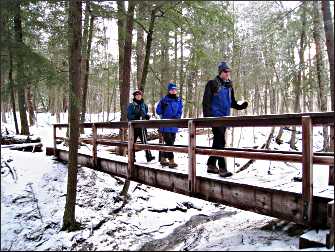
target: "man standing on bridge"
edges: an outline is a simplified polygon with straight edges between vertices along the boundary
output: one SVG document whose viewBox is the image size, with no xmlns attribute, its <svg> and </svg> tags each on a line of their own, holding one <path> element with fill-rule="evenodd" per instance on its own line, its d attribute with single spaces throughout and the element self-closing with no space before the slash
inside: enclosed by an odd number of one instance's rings
<svg viewBox="0 0 335 252">
<path fill-rule="evenodd" d="M 230 69 L 226 62 L 222 61 L 218 66 L 218 74 L 213 80 L 209 80 L 206 85 L 202 103 L 203 107 L 203 113 L 204 117 L 215 117 L 230 116 L 230 107 L 238 110 L 246 109 L 248 105 L 248 102 L 244 102 L 240 105 L 236 102 L 234 94 L 234 90 L 232 86 L 232 82 L 230 79 Z M 224 157 L 220 157 L 210 156 L 207 162 L 207 173 L 218 173 L 222 177 L 227 177 L 232 175 L 232 173 L 227 171 L 226 161 Z M 213 142 L 212 149 L 224 149 L 225 145 L 225 136 L 226 126 L 221 126 L 219 127 L 212 127 L 213 136 Z M 218 167 L 217 169 L 216 162 L 218 160 Z"/>
</svg>

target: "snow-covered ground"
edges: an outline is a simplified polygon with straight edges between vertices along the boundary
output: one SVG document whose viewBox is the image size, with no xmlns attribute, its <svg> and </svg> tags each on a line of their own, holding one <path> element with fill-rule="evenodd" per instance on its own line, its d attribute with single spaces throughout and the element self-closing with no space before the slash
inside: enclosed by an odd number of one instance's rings
<svg viewBox="0 0 335 252">
<path fill-rule="evenodd" d="M 230 207 L 220 204 L 216 204 L 132 182 L 129 191 L 130 197 L 126 205 L 121 207 L 123 200 L 119 195 L 125 180 L 83 167 L 79 167 L 76 213 L 76 218 L 83 224 L 84 229 L 74 232 L 61 231 L 66 194 L 67 176 L 67 166 L 42 152 L 29 153 L 1 148 L 1 250 L 298 250 L 299 235 L 307 230 L 296 224 Z M 301 164 L 264 161 L 255 161 L 247 170 L 235 174 L 231 179 L 239 179 L 244 178 L 246 182 L 261 178 L 265 180 L 273 179 L 290 181 L 296 176 L 301 176 Z M 262 145 L 270 133 L 270 128 L 234 128 L 234 147 L 249 147 Z M 38 115 L 38 124 L 31 128 L 31 133 L 41 137 L 44 146 L 52 146 L 52 129 L 51 124 L 55 122 L 55 117 L 47 113 Z M 326 186 L 328 181 L 328 167 L 314 165 L 314 188 Z M 278 145 L 272 140 L 270 149 L 289 150 L 290 131 L 284 131 L 283 144 Z M 314 128 L 313 135 L 314 152 L 322 148 L 322 128 Z M 228 169 L 233 172 L 249 160 L 228 158 Z M 197 172 L 206 174 L 206 163 L 208 156 L 197 155 Z M 175 153 L 178 169 L 187 169 L 187 154 Z M 197 135 L 197 145 L 211 146 L 211 135 Z M 188 134 L 185 129 L 178 132 L 176 144 L 188 144 Z M 7 124 L 1 124 L 2 131 L 6 128 L 11 132 L 14 128 L 10 117 Z M 136 152 L 136 161 L 145 163 L 144 151 Z M 297 147 L 301 151 L 301 134 L 297 134 Z M 66 122 L 66 115 L 61 115 L 61 122 Z M 306 250 L 328 250 L 325 248 L 314 248 Z M 108 129 L 98 133 L 109 134 Z M 158 151 L 152 151 L 157 160 Z M 93 120 L 97 121 L 97 115 L 92 115 Z M 228 144 L 232 136 L 228 134 Z M 156 159 L 152 165 L 158 164 Z M 99 155 L 103 154 L 102 148 Z M 89 129 L 85 133 L 90 134 Z M 219 176 L 212 174 L 208 176 Z"/>
</svg>

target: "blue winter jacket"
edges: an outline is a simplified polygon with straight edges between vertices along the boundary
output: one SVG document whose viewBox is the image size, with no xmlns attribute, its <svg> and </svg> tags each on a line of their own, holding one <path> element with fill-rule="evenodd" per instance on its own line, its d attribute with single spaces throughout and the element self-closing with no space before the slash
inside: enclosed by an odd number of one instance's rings
<svg viewBox="0 0 335 252">
<path fill-rule="evenodd" d="M 157 114 L 160 115 L 161 119 L 179 119 L 181 118 L 183 106 L 182 99 L 179 97 L 168 94 L 169 95 L 167 95 L 161 99 L 157 106 L 156 111 Z M 174 133 L 178 132 L 178 128 L 176 127 L 163 127 L 165 128 L 160 128 L 160 131 L 163 132 L 170 133 Z"/>
<path fill-rule="evenodd" d="M 129 121 L 133 120 L 137 120 L 144 119 L 148 112 L 148 107 L 144 102 L 142 98 L 141 101 L 135 101 L 135 99 L 134 98 L 133 102 L 128 105 L 127 113 L 127 117 Z"/>
<path fill-rule="evenodd" d="M 203 111 L 204 117 L 213 117 L 230 116 L 230 108 L 233 108 L 239 110 L 246 108 L 236 103 L 234 95 L 234 90 L 232 86 L 232 82 L 230 80 L 224 81 L 218 75 L 215 79 L 208 81 L 207 85 L 206 85 L 204 94 L 203 99 Z"/>
</svg>

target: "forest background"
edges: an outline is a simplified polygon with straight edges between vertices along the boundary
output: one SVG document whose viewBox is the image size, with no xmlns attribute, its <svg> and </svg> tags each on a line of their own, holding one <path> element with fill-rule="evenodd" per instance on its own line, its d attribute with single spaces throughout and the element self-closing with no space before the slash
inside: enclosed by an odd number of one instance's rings
<svg viewBox="0 0 335 252">
<path fill-rule="evenodd" d="M 217 74 L 217 63 L 223 60 L 230 62 L 235 92 L 237 99 L 249 101 L 250 106 L 243 113 L 250 115 L 275 114 L 333 110 L 334 83 L 333 78 L 334 65 L 327 52 L 327 35 L 325 23 L 330 22 L 333 33 L 332 12 L 333 2 L 306 1 L 285 3 L 280 1 L 259 2 L 209 1 L 134 1 L 88 1 L 83 1 L 81 52 L 81 70 L 80 101 L 81 121 L 91 121 L 85 114 L 102 113 L 101 121 L 110 121 L 110 112 L 121 111 L 121 120 L 126 120 L 126 108 L 131 97 L 131 92 L 135 89 L 143 90 L 151 113 L 155 115 L 155 104 L 166 91 L 166 84 L 170 81 L 177 82 L 179 95 L 183 98 L 185 107 L 183 117 L 202 117 L 201 102 L 205 84 Z M 6 122 L 5 112 L 20 110 L 21 128 L 17 127 L 17 133 L 29 134 L 29 125 L 35 124 L 36 113 L 48 111 L 57 114 L 67 111 L 69 100 L 69 64 L 68 1 L 1 1 L 1 103 L 2 121 Z M 328 17 L 324 11 L 323 5 L 328 5 Z M 325 150 L 329 143 L 325 141 Z"/>
</svg>

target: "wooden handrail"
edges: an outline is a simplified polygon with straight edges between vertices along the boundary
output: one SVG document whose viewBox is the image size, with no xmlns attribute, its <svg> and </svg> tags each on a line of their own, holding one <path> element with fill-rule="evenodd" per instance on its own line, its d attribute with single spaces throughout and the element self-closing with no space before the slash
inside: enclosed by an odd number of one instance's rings
<svg viewBox="0 0 335 252">
<path fill-rule="evenodd" d="M 194 152 L 197 154 L 218 156 L 219 157 L 225 156 L 226 157 L 232 157 L 253 159 L 260 160 L 285 161 L 291 162 L 302 163 L 302 159 L 303 157 L 302 152 L 294 153 L 295 154 L 282 153 L 279 151 L 262 150 L 254 151 L 246 151 L 242 149 L 236 150 L 230 150 L 226 149 L 222 150 L 212 149 L 208 147 L 207 148 L 201 147 L 202 148 L 196 147 Z M 182 147 L 178 146 L 168 146 L 156 144 L 145 144 L 135 143 L 134 146 L 135 150 L 151 150 L 168 151 L 184 153 L 188 153 L 188 147 L 186 146 Z M 332 153 L 328 156 L 322 155 L 317 155 L 313 157 L 313 164 L 334 165 L 334 158 Z"/>
<path fill-rule="evenodd" d="M 324 112 L 318 113 L 302 113 L 280 114 L 276 114 L 257 116 L 237 116 L 217 117 L 195 118 L 174 119 L 146 120 L 136 120 L 132 121 L 134 129 L 142 127 L 149 128 L 168 127 L 173 126 L 181 128 L 188 128 L 188 121 L 192 119 L 197 128 L 202 127 L 211 127 L 224 125 L 228 127 L 232 126 L 237 127 L 265 127 L 274 126 L 297 125 L 301 125 L 301 120 L 302 116 L 310 116 L 313 122 L 313 126 L 329 124 L 334 124 L 335 112 Z M 97 122 L 93 124 L 98 128 L 128 128 L 128 121 L 112 121 L 110 122 Z M 82 123 L 79 127 L 92 128 L 93 123 Z M 54 124 L 54 127 L 68 127 L 68 124 Z"/>
</svg>

